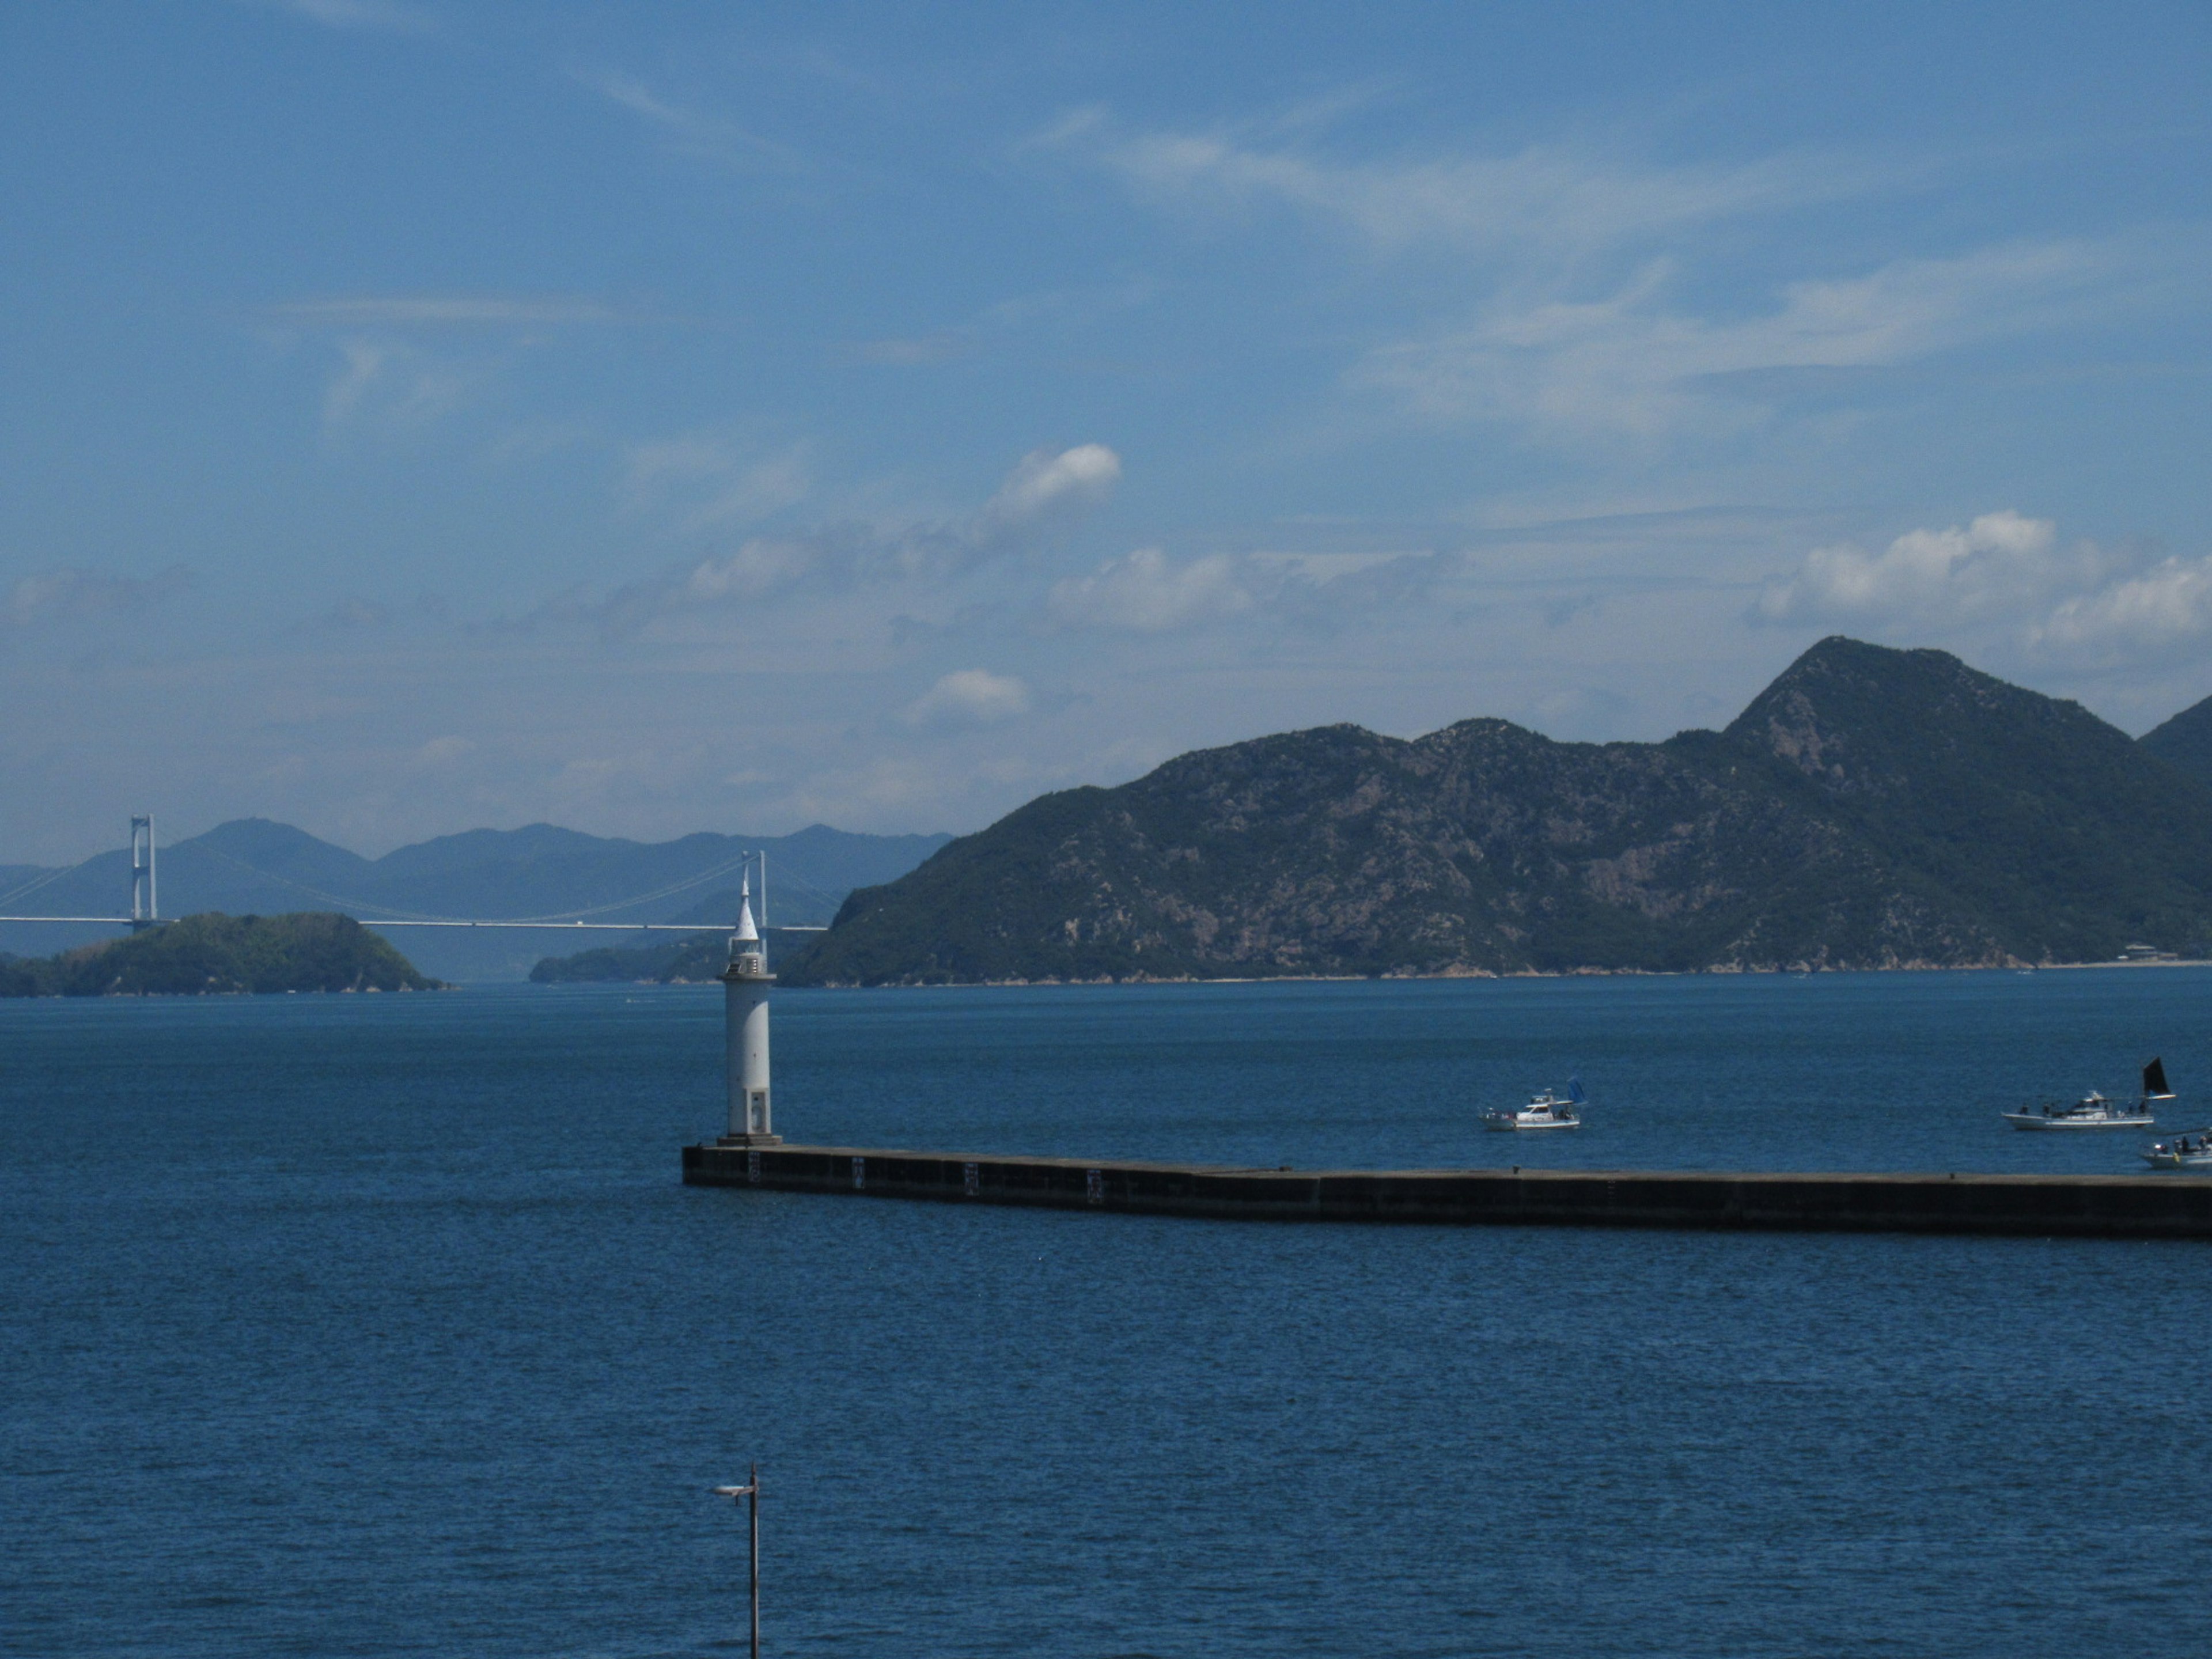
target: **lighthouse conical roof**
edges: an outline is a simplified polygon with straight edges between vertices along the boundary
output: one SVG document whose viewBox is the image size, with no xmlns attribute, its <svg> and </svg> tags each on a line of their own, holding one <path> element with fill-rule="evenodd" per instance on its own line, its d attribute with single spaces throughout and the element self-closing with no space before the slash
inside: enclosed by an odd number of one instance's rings
<svg viewBox="0 0 2212 1659">
<path fill-rule="evenodd" d="M 759 938 L 750 904 L 749 872 L 741 881 L 740 911 L 733 941 L 748 943 L 757 942 Z"/>
</svg>

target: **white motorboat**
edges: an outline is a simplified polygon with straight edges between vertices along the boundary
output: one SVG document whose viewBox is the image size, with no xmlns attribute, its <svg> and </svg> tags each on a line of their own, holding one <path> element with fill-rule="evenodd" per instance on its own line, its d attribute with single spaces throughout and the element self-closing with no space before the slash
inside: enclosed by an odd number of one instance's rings
<svg viewBox="0 0 2212 1659">
<path fill-rule="evenodd" d="M 2183 1169 L 2212 1169 L 2212 1128 L 2191 1135 L 2184 1134 L 2171 1140 L 2157 1142 L 2140 1155 L 2152 1166 Z"/>
<path fill-rule="evenodd" d="M 1547 1088 L 1534 1095 L 1527 1105 L 1516 1110 L 1495 1109 L 1483 1113 L 1482 1121 L 1486 1128 L 1505 1131 L 1558 1129 L 1573 1129 L 1580 1127 L 1579 1107 L 1586 1099 L 1579 1078 L 1571 1079 L 1567 1097 L 1557 1097 Z"/>
<path fill-rule="evenodd" d="M 2038 1109 L 2003 1113 L 2004 1120 L 2020 1130 L 2086 1130 L 2155 1127 L 2154 1103 L 2176 1097 L 2168 1085 L 2160 1059 L 2155 1058 L 2144 1067 L 2142 1091 L 2137 1102 L 2130 1104 L 2112 1101 L 2095 1091 L 2068 1106 L 2047 1102 Z"/>
</svg>

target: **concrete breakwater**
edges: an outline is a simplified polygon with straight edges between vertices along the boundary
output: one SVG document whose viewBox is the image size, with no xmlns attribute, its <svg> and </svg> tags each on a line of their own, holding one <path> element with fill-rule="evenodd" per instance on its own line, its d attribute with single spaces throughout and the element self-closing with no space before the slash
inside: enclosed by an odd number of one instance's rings
<svg viewBox="0 0 2212 1659">
<path fill-rule="evenodd" d="M 1968 1174 L 1728 1173 L 1534 1170 L 1304 1170 L 801 1146 L 725 1146 L 708 1143 L 683 1148 L 684 1182 L 806 1193 L 1239 1219 L 1407 1224 L 1595 1225 L 1755 1230 L 1895 1231 L 2152 1238 L 2212 1238 L 2212 1182 L 2174 1176 L 2039 1176 Z"/>
</svg>

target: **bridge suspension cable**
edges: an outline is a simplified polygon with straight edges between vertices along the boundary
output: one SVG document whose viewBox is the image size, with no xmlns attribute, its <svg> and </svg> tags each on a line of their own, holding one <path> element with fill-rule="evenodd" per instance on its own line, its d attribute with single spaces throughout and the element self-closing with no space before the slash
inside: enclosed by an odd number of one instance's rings
<svg viewBox="0 0 2212 1659">
<path fill-rule="evenodd" d="M 211 847 L 196 844 L 192 850 L 216 858 L 252 875 L 289 889 L 346 912 L 383 911 L 389 915 L 356 917 L 367 926 L 568 929 L 621 932 L 666 931 L 692 933 L 714 930 L 719 923 L 591 922 L 582 919 L 675 896 L 736 871 L 761 854 L 749 850 L 702 872 L 653 890 L 602 904 L 538 916 L 495 919 L 456 918 L 413 911 L 332 893 L 262 868 Z M 106 854 L 96 854 L 71 867 L 49 872 L 0 896 L 0 904 L 21 898 L 90 865 Z M 131 916 L 0 916 L 0 922 L 64 922 L 131 925 Z M 786 877 L 804 890 L 830 902 L 836 896 L 802 879 Z M 779 931 L 826 931 L 819 927 L 793 927 Z"/>
</svg>

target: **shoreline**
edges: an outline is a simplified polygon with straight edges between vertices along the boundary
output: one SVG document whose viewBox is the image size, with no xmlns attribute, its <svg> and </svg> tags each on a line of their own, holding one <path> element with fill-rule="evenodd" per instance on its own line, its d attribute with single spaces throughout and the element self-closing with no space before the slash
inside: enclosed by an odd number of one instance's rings
<svg viewBox="0 0 2212 1659">
<path fill-rule="evenodd" d="M 2024 962 L 1945 963 L 1919 962 L 1863 967 L 1758 967 L 1720 966 L 1679 969 L 1577 968 L 1552 970 L 1532 969 L 1418 973 L 1153 976 L 916 981 L 891 981 L 872 984 L 847 981 L 786 985 L 789 990 L 920 990 L 1074 987 L 1324 983 L 1637 977 L 1812 977 L 1837 974 L 2030 973 L 2094 970 L 2212 967 L 2212 958 L 2034 963 Z M 709 984 L 714 981 L 575 981 L 580 983 Z"/>
</svg>

